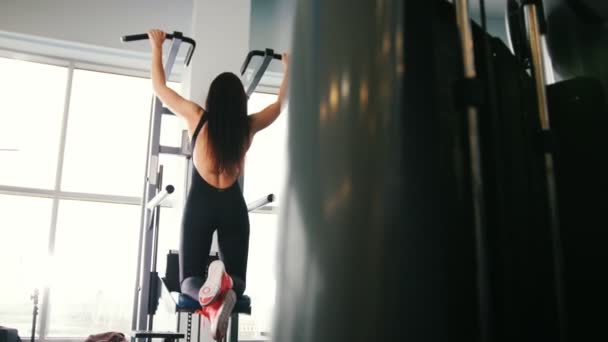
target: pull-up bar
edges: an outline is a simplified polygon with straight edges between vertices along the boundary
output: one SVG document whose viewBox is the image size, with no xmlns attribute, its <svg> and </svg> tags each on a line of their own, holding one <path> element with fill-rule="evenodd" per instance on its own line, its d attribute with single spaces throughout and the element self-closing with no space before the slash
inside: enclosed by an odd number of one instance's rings
<svg viewBox="0 0 608 342">
<path fill-rule="evenodd" d="M 190 44 L 186 57 L 185 62 L 186 66 L 188 66 L 193 54 L 196 47 L 196 42 L 191 38 L 183 36 L 181 32 L 176 31 L 172 34 L 166 33 L 165 38 L 170 40 L 177 39 L 181 40 L 183 42 Z M 121 37 L 121 42 L 128 42 L 141 40 L 145 40 L 149 39 L 147 32 L 142 34 L 126 35 Z"/>
<path fill-rule="evenodd" d="M 268 66 L 273 59 L 281 60 L 282 56 L 279 54 L 275 54 L 273 49 L 266 48 L 265 51 L 257 50 L 250 51 L 247 56 L 241 68 L 241 76 L 244 75 L 251 61 L 254 56 L 259 56 L 264 58 L 260 66 L 254 73 L 253 79 L 247 88 L 246 93 L 248 98 L 254 92 Z"/>
</svg>

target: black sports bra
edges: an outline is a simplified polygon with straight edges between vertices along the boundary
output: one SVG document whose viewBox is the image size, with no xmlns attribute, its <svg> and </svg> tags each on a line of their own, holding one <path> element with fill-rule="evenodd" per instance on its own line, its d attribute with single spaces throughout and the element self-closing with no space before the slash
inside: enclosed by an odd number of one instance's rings
<svg viewBox="0 0 608 342">
<path fill-rule="evenodd" d="M 201 118 L 198 123 L 192 136 L 191 145 L 190 144 L 191 148 L 192 153 L 193 153 L 196 140 L 200 131 L 207 120 L 208 118 L 205 111 L 203 111 L 203 113 L 201 116 Z"/>
</svg>

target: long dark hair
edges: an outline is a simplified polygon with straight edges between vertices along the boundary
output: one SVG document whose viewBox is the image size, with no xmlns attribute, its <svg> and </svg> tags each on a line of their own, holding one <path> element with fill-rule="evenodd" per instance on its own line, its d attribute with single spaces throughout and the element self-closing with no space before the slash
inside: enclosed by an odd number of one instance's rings
<svg viewBox="0 0 608 342">
<path fill-rule="evenodd" d="M 207 133 L 208 135 L 208 143 L 218 172 L 232 169 L 239 164 L 243 157 L 250 134 L 247 109 L 247 97 L 240 79 L 235 74 L 228 72 L 224 72 L 216 77 L 211 83 L 207 97 L 206 104 L 206 111 L 205 115 L 208 115 Z"/>
</svg>

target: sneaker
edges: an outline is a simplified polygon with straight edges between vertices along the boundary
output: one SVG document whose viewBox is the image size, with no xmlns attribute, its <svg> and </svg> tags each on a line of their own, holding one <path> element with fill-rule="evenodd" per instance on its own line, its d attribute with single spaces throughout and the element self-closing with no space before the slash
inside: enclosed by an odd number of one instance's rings
<svg viewBox="0 0 608 342">
<path fill-rule="evenodd" d="M 229 320 L 236 302 L 236 295 L 233 290 L 229 289 L 226 293 L 219 296 L 218 300 L 213 301 L 210 305 L 205 306 L 200 310 L 196 312 L 208 318 L 210 322 L 210 333 L 213 339 L 218 341 L 222 339 L 226 336 Z"/>
<path fill-rule="evenodd" d="M 203 307 L 209 305 L 222 293 L 224 293 L 228 290 L 233 288 L 233 282 L 231 277 L 226 273 L 224 265 L 222 261 L 216 260 L 209 265 L 207 279 L 199 291 L 199 302 Z"/>
</svg>

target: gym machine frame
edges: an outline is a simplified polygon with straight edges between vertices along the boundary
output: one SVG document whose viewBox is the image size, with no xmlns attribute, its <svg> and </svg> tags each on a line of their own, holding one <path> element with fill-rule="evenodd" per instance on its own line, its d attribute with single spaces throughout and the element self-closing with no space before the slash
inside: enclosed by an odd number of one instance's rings
<svg viewBox="0 0 608 342">
<path fill-rule="evenodd" d="M 567 329 L 563 283 L 563 266 L 560 227 L 559 222 L 552 142 L 552 133 L 549 120 L 544 59 L 541 36 L 546 30 L 542 5 L 542 1 L 534 0 L 510 0 L 506 3 L 509 14 L 520 11 L 521 20 L 527 24 L 529 46 L 523 47 L 523 37 L 515 37 L 517 52 L 527 51 L 529 55 L 520 60 L 521 64 L 530 66 L 535 84 L 542 138 L 545 143 L 545 175 L 547 184 L 547 198 L 552 237 L 553 261 L 556 289 L 556 306 L 558 311 L 559 331 L 560 341 L 564 341 Z M 471 104 L 467 108 L 467 113 L 471 175 L 475 228 L 478 297 L 481 341 L 492 341 L 492 324 L 490 320 L 492 309 L 490 301 L 490 292 L 488 263 L 487 228 L 484 216 L 485 214 L 483 191 L 483 185 L 478 109 L 476 105 Z M 477 75 L 475 67 L 473 44 L 467 0 L 455 0 L 457 22 L 459 27 L 465 74 L 465 80 L 476 81 Z M 484 1 L 480 0 L 481 10 L 484 11 Z"/>
<path fill-rule="evenodd" d="M 252 79 L 249 85 L 246 90 L 247 97 L 249 98 L 256 88 L 270 63 L 274 59 L 281 60 L 282 56 L 279 54 L 275 54 L 273 49 L 266 48 L 264 51 L 258 50 L 254 50 L 249 52 L 242 66 L 240 72 L 243 77 L 251 61 L 254 56 L 258 56 L 263 57 L 262 62 L 258 69 L 253 73 Z"/>
<path fill-rule="evenodd" d="M 567 334 L 567 316 L 566 311 L 563 266 L 563 252 L 559 216 L 557 187 L 556 185 L 554 155 L 555 150 L 554 145 L 555 138 L 551 127 L 547 94 L 546 70 L 542 40 L 542 35 L 547 32 L 542 1 L 536 0 L 520 0 L 519 4 L 527 25 L 529 44 L 529 50 L 533 78 L 535 85 L 539 115 L 541 126 L 541 132 L 545 147 L 544 154 L 548 206 L 551 229 L 554 275 L 554 279 L 556 287 L 556 303 L 559 328 L 559 341 L 565 341 Z"/>
<path fill-rule="evenodd" d="M 547 33 L 543 2 L 538 0 L 507 0 L 506 5 L 506 10 L 509 28 L 508 32 L 514 52 L 523 66 L 530 71 L 535 87 L 542 141 L 544 146 L 544 164 L 547 190 L 548 216 L 550 220 L 552 245 L 554 280 L 556 288 L 556 300 L 559 340 L 565 342 L 568 331 L 568 320 L 566 310 L 566 303 L 562 240 L 559 216 L 558 199 L 555 170 L 554 154 L 556 137 L 551 127 L 547 91 L 547 84 L 545 58 L 545 53 L 542 41 L 542 35 Z"/>
<path fill-rule="evenodd" d="M 164 107 L 159 99 L 155 95 L 152 101 L 148 140 L 148 150 L 146 162 L 146 170 L 141 213 L 141 220 L 140 243 L 138 251 L 137 284 L 135 290 L 136 301 L 133 313 L 133 330 L 153 330 L 153 305 L 150 301 L 150 286 L 152 280 L 150 260 L 155 264 L 152 255 L 154 233 L 151 221 L 155 211 L 149 209 L 147 205 L 157 194 L 159 182 L 159 160 L 159 154 L 171 154 L 189 157 L 191 155 L 187 132 L 182 133 L 181 148 L 160 146 L 160 138 L 162 114 L 174 115 L 169 109 Z M 172 34 L 167 34 L 165 38 L 172 41 L 169 53 L 164 63 L 165 78 L 169 78 L 182 42 L 190 44 L 185 61 L 187 67 L 196 48 L 196 42 L 188 37 L 184 37 L 181 32 L 176 31 Z M 148 39 L 148 34 L 136 34 L 121 37 L 123 42 L 129 42 Z M 145 320 L 148 315 L 148 321 Z"/>
<path fill-rule="evenodd" d="M 168 185 L 161 191 L 162 185 L 163 166 L 161 164 L 159 174 L 159 185 L 156 189 L 160 190 L 153 199 L 146 204 L 146 208 L 153 211 L 153 217 L 150 229 L 153 230 L 153 250 L 152 265 L 150 273 L 149 293 L 148 322 L 149 330 L 142 330 L 133 332 L 136 339 L 145 338 L 149 340 L 153 338 L 163 338 L 165 342 L 173 342 L 185 337 L 187 342 L 191 342 L 192 319 L 192 315 L 196 310 L 190 309 L 190 303 L 186 303 L 186 307 L 180 306 L 180 304 L 183 300 L 180 293 L 169 293 L 168 287 L 164 283 L 163 279 L 159 277 L 156 269 L 158 253 L 158 243 L 160 224 L 160 212 L 162 203 L 174 190 L 173 185 Z M 160 332 L 152 330 L 153 324 L 153 319 L 161 299 L 165 302 L 166 306 L 170 307 L 172 312 L 178 313 L 177 322 L 176 333 L 170 332 Z M 238 342 L 238 313 L 245 313 L 250 314 L 251 308 L 245 311 L 234 311 L 230 318 L 228 334 L 225 338 L 226 341 L 234 342 Z M 268 204 L 274 201 L 274 195 L 270 194 L 247 204 L 247 211 L 251 212 Z M 184 312 L 188 314 L 186 328 L 186 334 L 180 333 L 181 313 Z M 201 317 L 199 314 L 198 325 L 198 341 L 200 342 Z M 191 303 L 192 299 L 185 299 Z"/>
<path fill-rule="evenodd" d="M 138 250 L 137 284 L 135 290 L 136 303 L 134 304 L 132 331 L 151 331 L 153 327 L 153 317 L 157 308 L 161 285 L 156 269 L 158 242 L 158 230 L 160 214 L 160 204 L 173 192 L 174 188 L 171 184 L 162 190 L 162 180 L 163 166 L 159 164 L 159 154 L 170 154 L 187 157 L 188 161 L 186 181 L 184 185 L 185 190 L 189 188 L 190 170 L 192 166 L 190 144 L 186 130 L 182 132 L 180 147 L 160 146 L 160 139 L 162 115 L 175 115 L 171 110 L 163 106 L 161 101 L 155 95 L 152 102 L 148 141 L 148 152 L 146 162 L 146 169 L 143 202 L 142 200 L 140 243 Z M 176 31 L 172 34 L 166 34 L 166 39 L 173 40 L 168 55 L 164 63 L 165 78 L 169 78 L 182 42 L 190 44 L 185 59 L 185 66 L 189 65 L 197 43 L 191 38 L 183 36 L 181 32 Z M 275 54 L 271 48 L 264 51 L 255 50 L 250 52 L 241 68 L 241 76 L 245 73 L 253 57 L 260 56 L 264 58 L 260 66 L 254 71 L 252 80 L 246 90 L 248 98 L 255 90 L 272 59 L 281 59 L 281 55 Z M 274 195 L 270 194 L 247 205 L 249 213 L 262 207 L 274 200 Z M 136 334 L 135 338 L 150 338 L 161 337 L 168 341 L 183 338 L 183 334 L 159 335 L 151 332 L 143 337 Z M 148 34 L 144 33 L 120 37 L 123 42 L 129 42 L 148 39 Z M 229 341 L 238 341 L 238 322 L 230 322 Z M 239 180 L 242 188 L 244 183 L 242 176 Z"/>
</svg>

